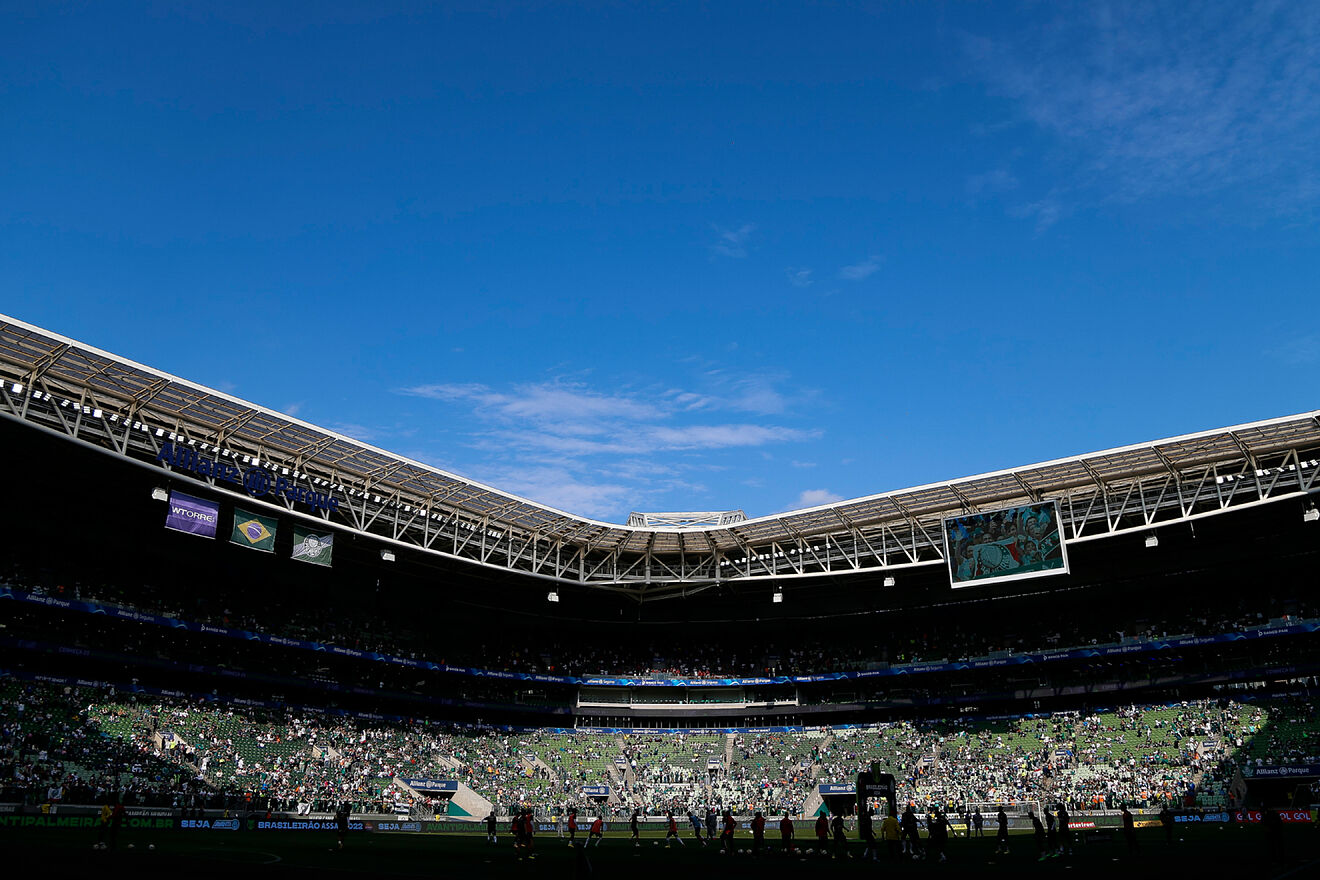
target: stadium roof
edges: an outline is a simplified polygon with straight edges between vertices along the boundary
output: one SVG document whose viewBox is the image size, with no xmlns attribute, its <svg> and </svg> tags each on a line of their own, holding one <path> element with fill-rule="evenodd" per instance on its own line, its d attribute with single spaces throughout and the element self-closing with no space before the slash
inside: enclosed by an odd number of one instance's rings
<svg viewBox="0 0 1320 880">
<path fill-rule="evenodd" d="M 809 544 L 814 536 L 869 533 L 925 520 L 1025 501 L 1063 497 L 1080 488 L 1092 490 L 1133 483 L 1153 475 L 1181 480 L 1188 472 L 1234 462 L 1253 468 L 1279 452 L 1320 449 L 1320 411 L 1212 430 L 888 492 L 754 519 L 685 525 L 619 525 L 578 516 L 421 463 L 112 354 L 0 314 L 0 369 L 9 395 L 14 384 L 51 393 L 101 413 L 114 413 L 200 442 L 325 479 L 333 485 L 429 510 L 455 512 L 497 535 L 511 532 L 588 551 L 654 555 L 709 553 L 726 557 L 777 544 Z M 709 572 L 693 579 L 719 580 Z"/>
</svg>

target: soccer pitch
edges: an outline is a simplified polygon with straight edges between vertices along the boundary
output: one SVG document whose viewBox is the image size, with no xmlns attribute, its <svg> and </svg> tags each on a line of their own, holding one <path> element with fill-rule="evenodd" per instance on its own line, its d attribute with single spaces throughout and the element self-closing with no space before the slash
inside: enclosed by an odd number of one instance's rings
<svg viewBox="0 0 1320 880">
<path fill-rule="evenodd" d="M 777 835 L 767 837 L 764 854 L 753 858 L 750 835 L 736 836 L 733 855 L 720 855 L 717 841 L 705 847 L 688 836 L 682 846 L 665 847 L 660 833 L 646 833 L 636 847 L 625 832 L 608 832 L 601 844 L 580 852 L 553 834 L 536 837 L 535 858 L 518 858 L 507 833 L 490 845 L 483 834 L 351 833 L 342 852 L 336 848 L 333 832 L 214 832 L 197 835 L 175 831 L 125 829 L 113 850 L 96 850 L 94 832 L 59 829 L 4 830 L 0 837 L 9 864 L 23 863 L 45 876 L 173 876 L 177 877 L 292 876 L 341 876 L 426 877 L 464 875 L 475 878 L 530 877 L 597 877 L 669 880 L 679 877 L 799 877 L 816 875 L 873 876 L 880 872 L 914 876 L 1043 876 L 1098 877 L 1179 876 L 1196 869 L 1219 876 L 1303 877 L 1320 875 L 1317 829 L 1309 826 L 1285 828 L 1283 860 L 1272 863 L 1264 831 L 1258 827 L 1180 827 L 1171 846 L 1159 828 L 1139 831 L 1139 853 L 1129 854 L 1121 833 L 1100 841 L 1080 835 L 1073 854 L 1040 861 L 1031 835 L 1013 835 L 1008 855 L 995 854 L 995 837 L 949 840 L 946 864 L 908 858 L 892 863 L 882 854 L 880 864 L 861 861 L 862 844 L 850 838 L 847 859 L 804 853 L 817 847 L 812 839 L 794 855 L 783 855 Z"/>
</svg>

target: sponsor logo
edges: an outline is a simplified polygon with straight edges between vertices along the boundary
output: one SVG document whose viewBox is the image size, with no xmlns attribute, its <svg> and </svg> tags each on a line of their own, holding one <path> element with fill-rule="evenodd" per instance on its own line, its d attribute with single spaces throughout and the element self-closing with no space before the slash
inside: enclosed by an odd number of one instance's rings
<svg viewBox="0 0 1320 880">
<path fill-rule="evenodd" d="M 266 468 L 255 466 L 242 472 L 233 464 L 199 454 L 197 450 L 166 441 L 155 459 L 157 464 L 166 465 L 175 470 L 190 472 L 200 477 L 241 486 L 251 497 L 260 498 L 271 494 L 304 504 L 316 510 L 338 511 L 340 501 L 335 497 L 296 485 L 284 477 L 276 477 Z M 182 509 L 174 509 L 179 516 L 195 516 L 195 512 L 186 512 Z M 263 539 L 247 537 L 254 543 Z"/>
<path fill-rule="evenodd" d="M 182 819 L 179 826 L 183 829 L 200 830 L 224 830 L 237 831 L 240 827 L 240 821 L 236 819 Z"/>
<path fill-rule="evenodd" d="M 1278 816 L 1285 823 L 1309 823 L 1313 821 L 1311 813 L 1306 810 L 1278 810 Z M 1264 822 L 1263 811 L 1257 810 L 1240 810 L 1233 813 L 1234 821 L 1241 823 L 1260 823 Z"/>
</svg>

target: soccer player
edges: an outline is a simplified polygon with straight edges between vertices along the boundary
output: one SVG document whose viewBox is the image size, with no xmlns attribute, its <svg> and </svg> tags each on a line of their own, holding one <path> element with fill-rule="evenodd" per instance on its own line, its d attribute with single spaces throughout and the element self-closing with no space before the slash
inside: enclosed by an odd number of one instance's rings
<svg viewBox="0 0 1320 880">
<path fill-rule="evenodd" d="M 977 837 L 983 837 L 983 826 L 984 820 L 978 806 L 972 817 L 972 821 L 975 831 Z"/>
<path fill-rule="evenodd" d="M 827 851 L 829 828 L 829 819 L 827 814 L 823 812 L 817 815 L 815 826 L 815 831 L 817 842 L 818 850 L 823 856 Z"/>
<path fill-rule="evenodd" d="M 874 809 L 866 805 L 861 811 L 859 818 L 859 836 L 865 845 L 862 857 L 862 861 L 871 860 L 878 861 L 878 848 L 875 835 L 873 821 Z"/>
<path fill-rule="evenodd" d="M 937 808 L 928 824 L 928 831 L 930 855 L 939 857 L 935 861 L 942 863 L 947 861 L 945 851 L 949 835 L 949 824 L 947 818 L 942 809 Z"/>
<path fill-rule="evenodd" d="M 733 840 L 736 824 L 730 809 L 726 808 L 723 814 L 723 830 L 721 835 L 721 839 L 724 853 L 732 855 L 733 851 Z"/>
<path fill-rule="evenodd" d="M 903 853 L 915 859 L 920 855 L 920 841 L 918 823 L 913 805 L 909 804 L 901 819 L 901 835 L 903 846 Z"/>
<path fill-rule="evenodd" d="M 1121 810 L 1124 837 L 1126 841 L 1128 854 L 1136 854 L 1138 851 L 1134 818 L 1130 812 L 1126 803 L 1124 803 Z"/>
<path fill-rule="evenodd" d="M 1033 826 L 1034 836 L 1038 851 L 1038 861 L 1042 861 L 1047 857 L 1046 846 L 1046 835 L 1044 827 L 1041 823 L 1039 817 L 1029 808 L 1028 814 Z"/>
<path fill-rule="evenodd" d="M 755 812 L 751 825 L 753 837 L 753 847 L 752 851 L 755 858 L 760 856 L 764 840 L 764 832 L 766 821 L 765 817 L 760 810 Z"/>
<path fill-rule="evenodd" d="M 488 843 L 495 844 L 498 842 L 497 835 L 497 819 L 494 807 L 493 806 L 485 821 L 488 838 Z"/>
<path fill-rule="evenodd" d="M 517 817 L 512 828 L 515 839 L 515 847 L 523 859 L 535 859 L 534 844 L 534 815 L 532 809 L 522 808 L 517 811 Z"/>
<path fill-rule="evenodd" d="M 681 846 L 686 846 L 678 834 L 677 824 L 671 810 L 666 813 L 666 826 L 667 830 L 665 842 L 666 849 L 670 846 L 671 839 L 676 842 Z"/>
<path fill-rule="evenodd" d="M 578 829 L 577 822 L 577 811 L 575 807 L 568 810 L 568 817 L 567 821 L 569 838 L 568 841 L 568 846 L 573 846 L 575 842 L 576 833 Z"/>
<path fill-rule="evenodd" d="M 634 809 L 630 819 L 629 827 L 630 827 L 631 838 L 635 847 L 640 847 L 640 839 L 639 820 L 640 810 Z"/>
<path fill-rule="evenodd" d="M 780 823 L 781 843 L 784 854 L 791 854 L 795 851 L 794 840 L 794 826 L 787 811 Z"/>
<path fill-rule="evenodd" d="M 1063 855 L 1070 856 L 1073 854 L 1072 845 L 1072 834 L 1070 826 L 1070 819 L 1067 811 L 1065 805 L 1059 804 L 1057 816 L 1059 824 L 1060 847 Z"/>
<path fill-rule="evenodd" d="M 690 810 L 688 818 L 693 830 L 694 838 L 702 843 L 704 848 L 707 844 L 707 840 L 703 837 L 702 830 L 702 820 L 694 810 Z"/>
<path fill-rule="evenodd" d="M 714 840 L 717 830 L 717 817 L 714 808 L 708 806 L 707 812 L 705 817 L 707 836 L 708 840 Z"/>
<path fill-rule="evenodd" d="M 101 808 L 99 816 L 97 841 L 94 848 L 101 849 L 105 848 L 105 839 L 110 827 L 110 823 L 114 812 L 114 808 L 110 802 L 106 802 Z"/>
<path fill-rule="evenodd" d="M 889 857 L 891 861 L 899 858 L 901 853 L 900 842 L 901 831 L 897 818 L 892 815 L 886 815 L 881 825 L 881 834 L 886 843 Z"/>
<path fill-rule="evenodd" d="M 998 824 L 996 854 L 1006 854 L 1009 852 L 1008 843 L 1008 820 L 1007 815 L 1002 805 L 998 808 L 997 817 Z"/>
<path fill-rule="evenodd" d="M 589 847 L 593 839 L 598 848 L 603 837 L 603 818 L 598 815 L 593 821 L 590 829 L 587 844 Z"/>
<path fill-rule="evenodd" d="M 833 833 L 833 849 L 831 853 L 831 858 L 836 858 L 841 854 L 848 859 L 852 857 L 847 851 L 847 841 L 842 814 L 837 812 L 829 824 Z"/>
<path fill-rule="evenodd" d="M 337 850 L 343 850 L 345 838 L 349 827 L 349 818 L 351 806 L 346 802 L 340 804 L 335 814 L 336 829 L 337 835 Z"/>
</svg>

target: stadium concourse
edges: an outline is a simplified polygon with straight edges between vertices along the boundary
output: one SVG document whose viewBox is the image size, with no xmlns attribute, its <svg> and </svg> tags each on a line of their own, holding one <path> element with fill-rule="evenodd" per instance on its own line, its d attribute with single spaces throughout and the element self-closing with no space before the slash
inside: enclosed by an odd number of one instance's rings
<svg viewBox="0 0 1320 880">
<path fill-rule="evenodd" d="M 1011 832 L 1033 838 L 1031 816 L 1119 839 L 1128 807 L 1138 823 L 1244 829 L 1273 846 L 1277 821 L 1289 824 L 1288 841 L 1314 841 L 1315 784 L 1320 778 L 1320 605 L 1313 596 L 1320 541 L 1315 502 L 1320 426 L 1316 413 L 1214 431 L 771 517 L 687 528 L 596 524 L 479 486 L 17 322 L 0 319 L 0 444 L 11 463 L 0 525 L 0 830 L 8 846 L 29 833 L 100 832 L 102 809 L 133 832 L 253 831 L 251 852 L 287 852 L 277 835 L 338 825 L 378 842 L 411 832 L 479 865 L 488 815 L 501 835 L 526 810 L 540 835 L 557 835 L 569 816 L 604 819 L 611 844 L 637 812 L 648 835 L 672 812 L 687 839 L 728 811 L 740 841 L 761 812 L 774 839 L 784 816 L 814 845 L 817 817 L 846 818 L 844 855 L 858 855 L 865 808 L 920 815 L 920 851 L 936 854 L 944 815 L 957 835 L 978 812 L 990 837 L 1002 806 Z M 893 775 L 893 799 L 856 788 L 863 772 Z M 1294 849 L 1275 860 L 1281 871 L 1303 868 L 1313 856 Z M 1028 860 L 1068 849 L 1046 832 Z M 997 857 L 966 842 L 982 870 Z M 1101 860 L 1061 854 L 1078 871 Z"/>
</svg>

